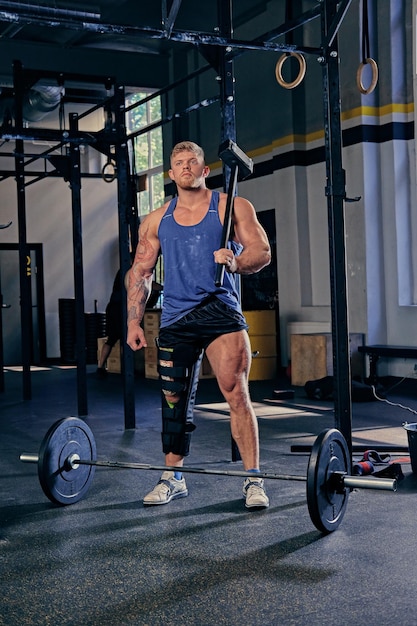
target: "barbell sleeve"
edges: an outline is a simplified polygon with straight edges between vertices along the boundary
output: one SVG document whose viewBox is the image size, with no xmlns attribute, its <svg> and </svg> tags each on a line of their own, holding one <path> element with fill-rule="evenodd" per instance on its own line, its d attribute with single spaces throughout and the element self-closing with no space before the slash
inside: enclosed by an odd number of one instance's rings
<svg viewBox="0 0 417 626">
<path fill-rule="evenodd" d="M 30 463 L 38 463 L 39 459 L 39 455 L 35 453 L 22 453 L 19 458 L 21 462 Z"/>
<path fill-rule="evenodd" d="M 349 476 L 347 475 L 343 477 L 343 485 L 348 488 L 375 489 L 395 491 L 397 490 L 397 479 L 392 479 L 368 476 Z"/>
</svg>

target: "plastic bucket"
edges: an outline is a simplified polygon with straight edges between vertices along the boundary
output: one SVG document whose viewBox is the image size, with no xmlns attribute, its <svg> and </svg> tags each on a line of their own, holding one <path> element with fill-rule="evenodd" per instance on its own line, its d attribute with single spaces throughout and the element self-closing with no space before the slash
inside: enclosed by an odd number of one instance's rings
<svg viewBox="0 0 417 626">
<path fill-rule="evenodd" d="M 413 473 L 417 475 L 417 423 L 406 423 L 403 425 L 407 433 L 409 449 L 411 464 Z"/>
</svg>

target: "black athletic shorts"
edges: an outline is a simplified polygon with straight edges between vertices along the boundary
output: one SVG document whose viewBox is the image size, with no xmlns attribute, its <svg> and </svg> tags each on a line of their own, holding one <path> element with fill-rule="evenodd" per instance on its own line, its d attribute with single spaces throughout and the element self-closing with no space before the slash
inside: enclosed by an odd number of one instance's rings
<svg viewBox="0 0 417 626">
<path fill-rule="evenodd" d="M 171 347 L 181 343 L 191 343 L 199 349 L 205 349 L 213 340 L 222 335 L 248 329 L 244 316 L 239 312 L 235 311 L 215 297 L 210 297 L 204 301 L 192 311 L 179 320 L 168 326 L 160 329 L 159 334 L 159 345 L 162 347 Z"/>
</svg>

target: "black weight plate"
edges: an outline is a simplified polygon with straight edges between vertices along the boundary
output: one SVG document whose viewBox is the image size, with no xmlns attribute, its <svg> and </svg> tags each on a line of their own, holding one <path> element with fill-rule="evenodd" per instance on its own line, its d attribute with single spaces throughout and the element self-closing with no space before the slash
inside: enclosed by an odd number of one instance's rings
<svg viewBox="0 0 417 626">
<path fill-rule="evenodd" d="M 340 524 L 344 515 L 348 501 L 349 489 L 338 489 L 332 477 L 333 472 L 341 472 L 350 475 L 351 471 L 351 461 L 347 443 L 341 432 L 334 428 L 323 431 L 317 438 L 312 448 L 307 475 L 307 502 L 311 520 L 318 530 L 324 533 L 334 532 Z"/>
<path fill-rule="evenodd" d="M 95 471 L 95 466 L 85 465 L 79 465 L 72 468 L 66 461 L 71 455 L 76 454 L 80 460 L 96 461 L 96 445 L 92 431 L 83 420 L 75 417 L 69 417 L 60 420 L 51 426 L 44 438 L 40 448 L 38 464 L 38 475 L 41 486 L 45 494 L 52 502 L 62 505 L 72 504 L 80 500 L 88 490 Z"/>
</svg>

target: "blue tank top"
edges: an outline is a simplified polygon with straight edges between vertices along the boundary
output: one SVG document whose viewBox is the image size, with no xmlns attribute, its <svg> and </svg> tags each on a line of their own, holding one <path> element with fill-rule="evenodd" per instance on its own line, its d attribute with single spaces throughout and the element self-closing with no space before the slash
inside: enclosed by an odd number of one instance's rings
<svg viewBox="0 0 417 626">
<path fill-rule="evenodd" d="M 215 296 L 235 310 L 241 312 L 240 304 L 234 275 L 224 272 L 223 286 L 216 287 L 215 282 L 216 264 L 212 253 L 220 247 L 222 231 L 222 226 L 218 213 L 219 192 L 213 190 L 208 211 L 204 217 L 198 224 L 190 226 L 184 226 L 177 223 L 174 214 L 177 201 L 176 197 L 171 201 L 160 223 L 158 233 L 164 265 L 164 273 L 163 308 L 161 318 L 161 327 L 168 326 L 183 317 L 209 296 Z M 242 250 L 242 246 L 230 241 L 229 246 L 237 256 Z"/>
</svg>

